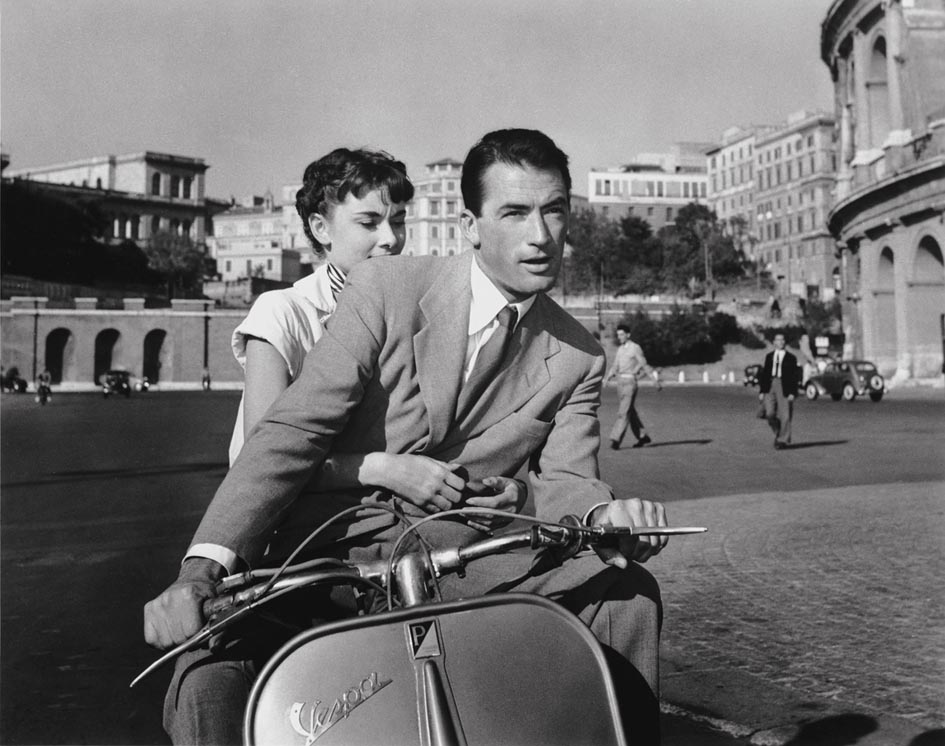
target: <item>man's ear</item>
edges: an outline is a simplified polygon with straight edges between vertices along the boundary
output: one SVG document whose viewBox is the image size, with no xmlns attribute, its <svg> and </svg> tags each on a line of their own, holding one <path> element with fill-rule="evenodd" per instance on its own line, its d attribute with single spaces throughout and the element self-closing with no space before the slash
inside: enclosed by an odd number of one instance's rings
<svg viewBox="0 0 945 746">
<path fill-rule="evenodd" d="M 461 214 L 460 219 L 461 230 L 465 238 L 471 243 L 474 248 L 478 249 L 481 244 L 479 233 L 478 219 L 469 209 L 464 209 Z"/>
<path fill-rule="evenodd" d="M 326 250 L 330 250 L 331 242 L 327 221 L 324 216 L 317 212 L 310 215 L 308 221 L 309 227 L 314 237 Z"/>
</svg>

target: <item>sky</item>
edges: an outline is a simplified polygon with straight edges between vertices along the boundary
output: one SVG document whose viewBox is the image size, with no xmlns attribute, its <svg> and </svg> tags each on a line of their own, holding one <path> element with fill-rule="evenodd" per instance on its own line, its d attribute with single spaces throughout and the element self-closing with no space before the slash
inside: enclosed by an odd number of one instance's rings
<svg viewBox="0 0 945 746">
<path fill-rule="evenodd" d="M 729 126 L 782 122 L 800 108 L 832 111 L 832 82 L 819 54 L 820 27 L 832 0 L 341 0 L 0 0 L 0 143 L 14 169 L 147 150 L 205 159 L 207 196 L 225 199 L 272 191 L 279 198 L 282 185 L 299 183 L 306 164 L 338 146 L 383 148 L 405 162 L 411 175 L 421 175 L 425 164 L 448 156 L 461 161 L 479 136 L 501 127 L 529 127 L 546 131 L 570 157 L 576 194 L 586 194 L 588 169 L 626 164 L 638 153 L 667 152 L 676 141 L 717 142 Z"/>
</svg>

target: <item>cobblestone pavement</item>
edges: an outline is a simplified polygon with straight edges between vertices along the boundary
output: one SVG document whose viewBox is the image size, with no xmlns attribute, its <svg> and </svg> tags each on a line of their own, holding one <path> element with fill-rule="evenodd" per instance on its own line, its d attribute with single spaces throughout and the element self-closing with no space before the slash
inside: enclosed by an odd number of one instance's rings
<svg viewBox="0 0 945 746">
<path fill-rule="evenodd" d="M 746 724 L 747 731 L 780 728 L 785 735 L 801 724 L 833 712 L 868 718 L 892 715 L 906 723 L 905 732 L 919 734 L 945 725 L 945 482 L 929 482 L 731 496 L 674 502 L 674 523 L 704 525 L 711 529 L 705 536 L 675 539 L 652 568 L 661 583 L 666 611 L 663 642 L 664 697 L 690 700 L 682 705 L 714 717 Z"/>
</svg>

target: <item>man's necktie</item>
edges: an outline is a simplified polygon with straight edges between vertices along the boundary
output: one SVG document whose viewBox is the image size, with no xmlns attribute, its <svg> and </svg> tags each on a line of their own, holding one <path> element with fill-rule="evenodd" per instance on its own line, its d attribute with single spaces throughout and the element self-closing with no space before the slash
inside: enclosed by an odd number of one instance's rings
<svg viewBox="0 0 945 746">
<path fill-rule="evenodd" d="M 491 336 L 479 351 L 473 369 L 461 390 L 457 405 L 457 419 L 466 415 L 498 371 L 508 348 L 517 318 L 517 309 L 507 305 L 501 309 L 497 317 L 498 325 Z"/>
<path fill-rule="evenodd" d="M 782 357 L 780 353 L 775 353 L 775 366 L 774 377 L 781 378 L 781 357 Z"/>
</svg>

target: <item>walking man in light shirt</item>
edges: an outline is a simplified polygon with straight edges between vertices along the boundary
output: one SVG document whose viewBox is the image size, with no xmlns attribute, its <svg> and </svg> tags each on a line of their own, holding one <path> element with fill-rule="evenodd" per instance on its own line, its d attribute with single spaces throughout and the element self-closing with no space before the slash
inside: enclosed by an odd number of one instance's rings
<svg viewBox="0 0 945 746">
<path fill-rule="evenodd" d="M 617 379 L 619 398 L 618 415 L 610 434 L 610 447 L 614 450 L 619 449 L 628 425 L 637 441 L 632 447 L 637 448 L 645 446 L 651 441 L 635 407 L 639 378 L 645 375 L 651 375 L 656 382 L 659 391 L 662 388 L 658 373 L 648 365 L 641 347 L 630 339 L 630 328 L 623 323 L 617 326 L 616 334 L 619 345 L 616 351 L 614 361 L 607 375 L 608 381 Z"/>
</svg>

